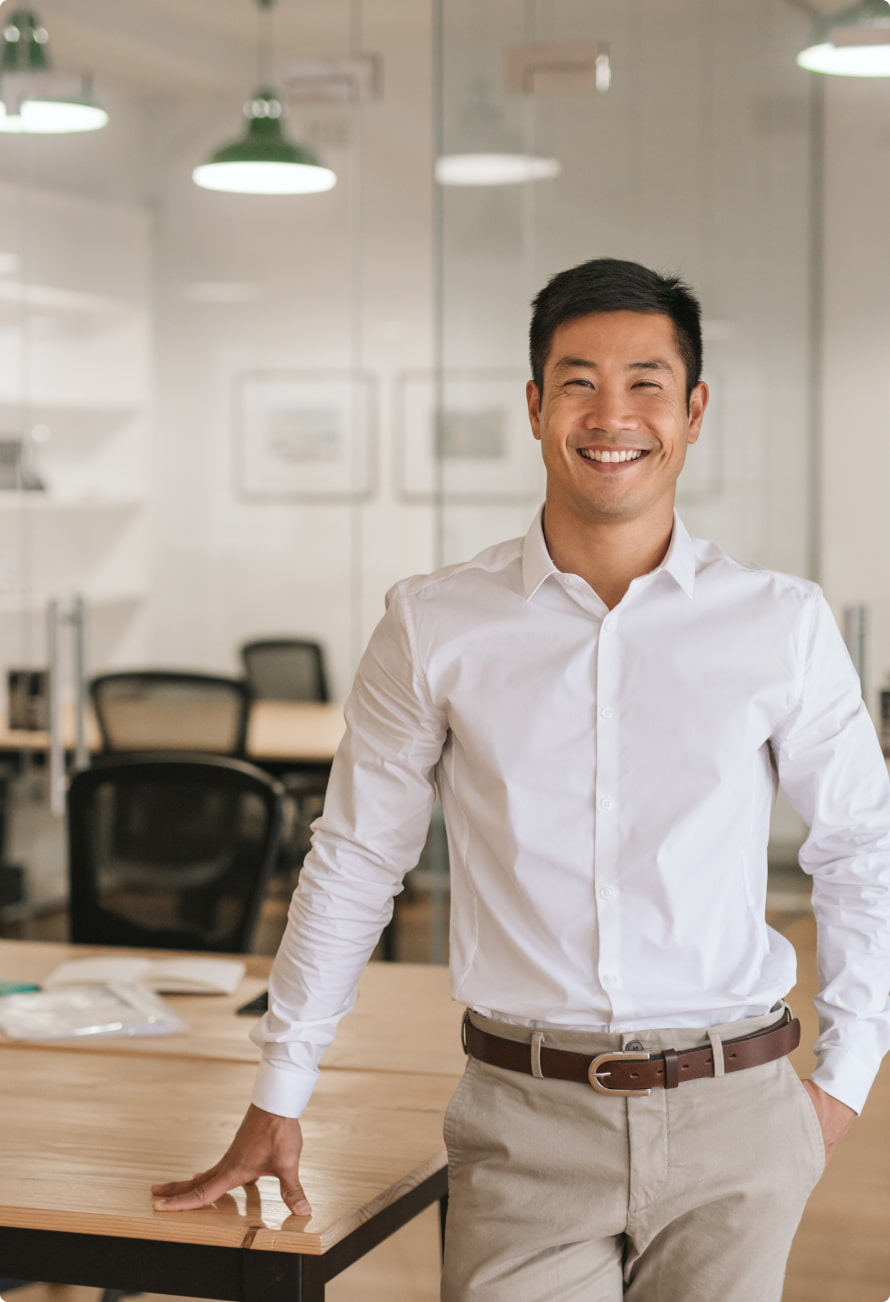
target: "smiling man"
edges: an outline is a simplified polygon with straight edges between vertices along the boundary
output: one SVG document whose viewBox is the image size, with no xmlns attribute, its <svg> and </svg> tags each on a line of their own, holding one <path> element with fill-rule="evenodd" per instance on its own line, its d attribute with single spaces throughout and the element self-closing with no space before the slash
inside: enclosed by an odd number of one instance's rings
<svg viewBox="0 0 890 1302">
<path fill-rule="evenodd" d="M 363 659 L 346 710 L 348 724 L 270 983 L 270 1011 L 254 1035 L 264 1050 L 251 1107 L 222 1162 L 192 1180 L 155 1187 L 164 1210 L 202 1206 L 235 1185 L 274 1173 L 294 1214 L 310 1213 L 299 1179 L 300 1113 L 406 872 L 417 862 L 437 789 L 448 828 L 452 899 L 450 964 L 454 997 L 464 1003 L 467 1067 L 446 1114 L 450 1198 L 443 1283 L 444 1302 L 779 1302 L 789 1246 L 811 1188 L 866 1096 L 890 1040 L 890 783 L 853 667 L 816 585 L 732 560 L 712 544 L 691 538 L 673 509 L 677 479 L 705 418 L 699 305 L 686 285 L 633 263 L 601 258 L 557 275 L 534 300 L 528 410 L 546 467 L 546 503 L 525 537 L 492 547 L 467 563 L 396 584 Z M 794 949 L 766 924 L 767 837 L 777 781 L 811 827 L 800 861 L 812 878 L 820 958 L 818 1069 L 802 1084 L 787 1061 L 800 1029 L 782 1000 L 795 981 Z"/>
</svg>

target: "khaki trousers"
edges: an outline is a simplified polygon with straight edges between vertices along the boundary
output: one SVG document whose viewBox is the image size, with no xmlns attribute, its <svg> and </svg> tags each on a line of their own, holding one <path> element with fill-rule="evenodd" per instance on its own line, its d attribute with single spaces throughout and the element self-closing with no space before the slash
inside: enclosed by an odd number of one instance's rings
<svg viewBox="0 0 890 1302">
<path fill-rule="evenodd" d="M 652 1090 L 647 1098 L 608 1097 L 580 1084 L 527 1076 L 470 1059 L 445 1116 L 445 1135 L 449 1160 L 449 1198 L 442 1291 L 443 1302 L 690 1302 L 780 1302 L 787 1255 L 807 1199 L 824 1168 L 825 1154 L 820 1127 L 811 1101 L 787 1058 L 743 1071 Z M 700 1031 L 685 1029 L 613 1035 L 547 1030 L 546 1045 L 596 1055 L 639 1041 L 647 1052 L 715 1044 L 718 1073 L 722 1066 L 721 1042 L 770 1025 L 782 1014 L 775 1010 L 766 1016 Z M 533 1031 L 471 1015 L 474 1024 L 507 1038 L 531 1043 Z"/>
</svg>

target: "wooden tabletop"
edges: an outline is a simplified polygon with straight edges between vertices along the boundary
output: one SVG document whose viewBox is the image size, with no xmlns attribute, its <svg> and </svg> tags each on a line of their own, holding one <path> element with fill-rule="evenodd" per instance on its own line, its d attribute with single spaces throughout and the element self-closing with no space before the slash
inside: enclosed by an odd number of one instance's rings
<svg viewBox="0 0 890 1302">
<path fill-rule="evenodd" d="M 323 1068 L 432 1074 L 453 1077 L 463 1071 L 464 1057 L 459 1041 L 463 1008 L 451 1000 L 447 967 L 435 965 L 371 962 L 360 978 L 355 1009 L 342 1021 L 335 1040 L 323 1059 Z M 256 1020 L 235 1014 L 237 1008 L 265 989 L 271 958 L 254 956 L 233 956 L 243 961 L 248 971 L 234 995 L 163 995 L 190 1026 L 186 1034 L 157 1037 L 130 1037 L 52 1042 L 51 1050 L 165 1058 L 188 1058 L 255 1064 L 260 1053 L 247 1036 Z M 162 951 L 112 949 L 45 942 L 0 940 L 0 979 L 40 982 L 64 960 L 110 954 L 119 957 L 130 953 L 143 957 L 170 957 Z M 0 1035 L 0 1053 L 14 1044 Z"/>
<path fill-rule="evenodd" d="M 455 1080 L 446 1076 L 407 1077 L 394 1073 L 335 1072 L 323 1074 L 303 1119 L 305 1143 L 301 1175 L 314 1212 L 310 1218 L 294 1218 L 280 1199 L 277 1179 L 263 1178 L 251 1189 L 238 1189 L 208 1209 L 178 1214 L 154 1212 L 150 1192 L 151 1182 L 188 1177 L 218 1161 L 243 1114 L 253 1074 L 250 1065 L 207 1061 L 114 1058 L 91 1052 L 61 1057 L 50 1048 L 4 1054 L 0 1083 L 0 1113 L 6 1120 L 0 1154 L 0 1226 L 320 1255 L 405 1191 L 443 1168 L 442 1116 Z"/>
<path fill-rule="evenodd" d="M 345 726 L 342 710 L 338 705 L 307 702 L 284 702 L 258 699 L 251 706 L 248 729 L 247 758 L 260 763 L 330 763 L 342 737 Z M 46 731 L 0 728 L 0 751 L 27 752 L 43 752 L 48 749 L 49 735 Z M 88 748 L 95 753 L 101 749 L 98 731 L 92 713 L 87 713 L 86 736 Z M 74 742 L 73 718 L 66 719 L 65 735 L 66 746 L 72 750 Z"/>
</svg>

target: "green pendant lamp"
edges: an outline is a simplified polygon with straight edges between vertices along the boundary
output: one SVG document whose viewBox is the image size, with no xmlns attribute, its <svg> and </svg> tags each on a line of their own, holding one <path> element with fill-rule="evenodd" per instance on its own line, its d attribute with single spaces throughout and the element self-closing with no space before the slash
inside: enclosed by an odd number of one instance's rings
<svg viewBox="0 0 890 1302">
<path fill-rule="evenodd" d="M 860 2 L 830 15 L 817 23 L 811 43 L 796 57 L 798 65 L 808 70 L 831 75 L 866 77 L 890 77 L 890 0 L 860 0 Z"/>
<path fill-rule="evenodd" d="M 257 0 L 259 12 L 258 50 L 258 83 L 261 89 L 244 104 L 243 112 L 248 124 L 245 136 L 218 149 L 207 162 L 195 168 L 192 174 L 194 182 L 203 188 L 220 191 L 257 194 L 304 194 L 330 190 L 336 183 L 336 174 L 324 165 L 310 149 L 287 140 L 282 129 L 283 106 L 274 93 L 266 88 L 269 83 L 270 44 L 266 18 L 275 0 Z"/>
<path fill-rule="evenodd" d="M 48 34 L 32 11 L 21 9 L 13 12 L 3 24 L 0 58 L 0 132 L 15 133 L 53 134 L 91 131 L 105 126 L 109 116 L 93 102 L 89 77 L 54 70 L 48 55 Z"/>
</svg>

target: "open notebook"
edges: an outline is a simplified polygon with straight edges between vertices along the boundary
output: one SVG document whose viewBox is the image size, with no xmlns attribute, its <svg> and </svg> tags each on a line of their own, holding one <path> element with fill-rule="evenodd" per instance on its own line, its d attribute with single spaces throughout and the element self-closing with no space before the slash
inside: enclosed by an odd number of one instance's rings
<svg viewBox="0 0 890 1302">
<path fill-rule="evenodd" d="M 103 956 L 68 961 L 61 964 L 43 982 L 44 989 L 55 989 L 66 986 L 121 984 L 142 986 L 160 993 L 233 994 L 244 976 L 245 964 L 237 960 L 213 957 L 171 957 L 158 960 L 129 956 Z"/>
</svg>

